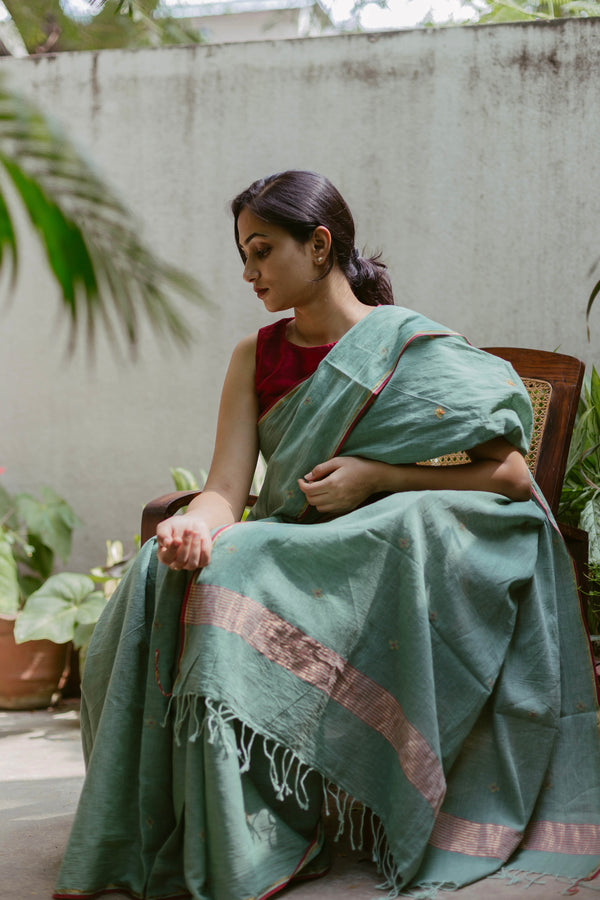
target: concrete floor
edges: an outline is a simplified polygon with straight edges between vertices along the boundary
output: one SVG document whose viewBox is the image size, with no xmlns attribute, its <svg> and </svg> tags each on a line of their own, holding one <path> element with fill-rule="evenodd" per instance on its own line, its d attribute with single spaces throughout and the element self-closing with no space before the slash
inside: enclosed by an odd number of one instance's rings
<svg viewBox="0 0 600 900">
<path fill-rule="evenodd" d="M 70 701 L 49 710 L 26 712 L 0 712 L 0 900 L 27 900 L 31 898 L 49 900 L 69 831 L 83 778 L 83 764 L 80 746 L 78 710 L 76 702 Z M 379 879 L 372 863 L 343 846 L 335 845 L 335 857 L 331 871 L 324 878 L 291 886 L 279 895 L 283 900 L 384 900 L 387 894 L 376 889 Z M 440 893 L 438 900 L 513 900 L 548 900 L 566 895 L 567 884 L 545 876 L 530 884 L 531 877 L 515 881 L 489 879 L 451 894 Z M 600 899 L 600 879 L 580 886 L 579 898 Z M 126 894 L 105 894 L 116 900 L 126 900 Z"/>
</svg>

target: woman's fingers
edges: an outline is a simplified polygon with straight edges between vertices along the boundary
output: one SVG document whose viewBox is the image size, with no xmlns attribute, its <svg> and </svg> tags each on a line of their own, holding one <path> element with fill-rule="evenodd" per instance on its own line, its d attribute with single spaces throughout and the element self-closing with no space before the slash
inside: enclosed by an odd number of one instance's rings
<svg viewBox="0 0 600 900">
<path fill-rule="evenodd" d="M 210 560 L 212 545 L 210 534 L 205 523 L 198 519 L 190 519 L 186 520 L 185 516 L 176 516 L 160 524 L 157 529 L 157 555 L 160 562 L 175 570 L 192 570 L 208 565 Z"/>
<path fill-rule="evenodd" d="M 308 502 L 320 512 L 346 512 L 358 507 L 373 491 L 368 479 L 370 462 L 356 457 L 334 457 L 315 466 L 311 472 L 298 481 L 298 485 L 305 495 Z"/>
</svg>

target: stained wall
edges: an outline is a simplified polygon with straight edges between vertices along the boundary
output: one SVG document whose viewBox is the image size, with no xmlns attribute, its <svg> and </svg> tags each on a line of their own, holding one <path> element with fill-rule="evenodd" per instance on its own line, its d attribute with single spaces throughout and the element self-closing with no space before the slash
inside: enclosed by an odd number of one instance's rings
<svg viewBox="0 0 600 900">
<path fill-rule="evenodd" d="M 31 234 L 26 237 L 17 287 L 2 313 L 0 336 L 1 429 L 0 462 L 5 486 L 27 490 L 47 482 L 69 499 L 85 523 L 78 533 L 70 568 L 77 570 L 102 561 L 105 538 L 132 539 L 145 499 L 171 489 L 169 467 L 180 465 L 196 470 L 209 465 L 220 388 L 233 344 L 269 319 L 243 281 L 227 206 L 231 197 L 257 176 L 294 166 L 325 172 L 347 197 L 359 226 L 359 244 L 381 251 L 391 270 L 397 301 L 465 332 L 476 345 L 521 345 L 561 351 L 597 362 L 600 343 L 600 308 L 592 316 L 592 343 L 587 342 L 584 312 L 589 291 L 600 276 L 600 19 L 341 36 L 314 39 L 132 51 L 67 54 L 39 59 L 1 60 L 0 69 L 9 83 L 58 119 L 134 209 L 145 237 L 158 252 L 200 278 L 213 305 L 189 314 L 197 335 L 192 352 L 181 353 L 144 334 L 136 360 L 119 359 L 103 339 L 92 361 L 81 346 L 71 361 L 65 358 L 66 336 L 54 286 Z"/>
</svg>

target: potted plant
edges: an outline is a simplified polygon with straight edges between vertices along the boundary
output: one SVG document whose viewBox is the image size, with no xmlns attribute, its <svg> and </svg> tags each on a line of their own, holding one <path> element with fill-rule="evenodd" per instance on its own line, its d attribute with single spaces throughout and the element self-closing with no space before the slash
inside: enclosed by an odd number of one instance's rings
<svg viewBox="0 0 600 900">
<path fill-rule="evenodd" d="M 584 383 L 570 449 L 562 492 L 559 512 L 561 520 L 580 527 L 588 533 L 589 543 L 588 588 L 586 593 L 588 625 L 597 657 L 600 657 L 600 376 L 593 366 L 591 375 Z"/>
<path fill-rule="evenodd" d="M 39 498 L 28 493 L 9 494 L 0 484 L 0 708 L 29 709 L 48 706 L 67 675 L 69 663 L 82 672 L 88 644 L 95 625 L 128 562 L 120 542 L 107 541 L 107 558 L 105 566 L 94 569 L 88 575 L 68 572 L 54 573 L 56 558 L 66 563 L 70 554 L 72 533 L 79 522 L 70 506 L 49 487 L 40 487 Z M 72 647 L 80 654 L 70 660 Z"/>
<path fill-rule="evenodd" d="M 93 568 L 88 575 L 78 573 L 64 572 L 52 575 L 35 591 L 29 595 L 17 617 L 14 630 L 16 644 L 46 640 L 58 645 L 71 645 L 78 652 L 77 669 L 82 674 L 89 644 L 94 628 L 107 602 L 127 568 L 132 555 L 125 556 L 122 543 L 118 541 L 107 541 L 107 557 L 105 566 Z"/>
<path fill-rule="evenodd" d="M 69 505 L 49 487 L 40 487 L 39 496 L 24 492 L 12 495 L 0 485 L 0 706 L 11 708 L 30 708 L 44 703 L 56 688 L 65 667 L 67 648 L 44 640 L 18 648 L 14 639 L 14 630 L 18 615 L 30 595 L 44 584 L 54 571 L 56 558 L 66 562 L 70 553 L 72 533 L 79 521 Z"/>
</svg>

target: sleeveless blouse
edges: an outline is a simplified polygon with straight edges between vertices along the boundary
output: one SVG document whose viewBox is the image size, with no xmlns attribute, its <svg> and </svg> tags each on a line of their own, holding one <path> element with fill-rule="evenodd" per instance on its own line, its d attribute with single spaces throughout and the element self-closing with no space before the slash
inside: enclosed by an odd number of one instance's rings
<svg viewBox="0 0 600 900">
<path fill-rule="evenodd" d="M 293 387 L 312 375 L 321 361 L 336 343 L 312 347 L 299 346 L 288 341 L 285 335 L 287 325 L 293 318 L 286 318 L 258 330 L 256 353 L 256 372 L 255 383 L 259 404 L 259 415 L 263 414 Z"/>
</svg>

